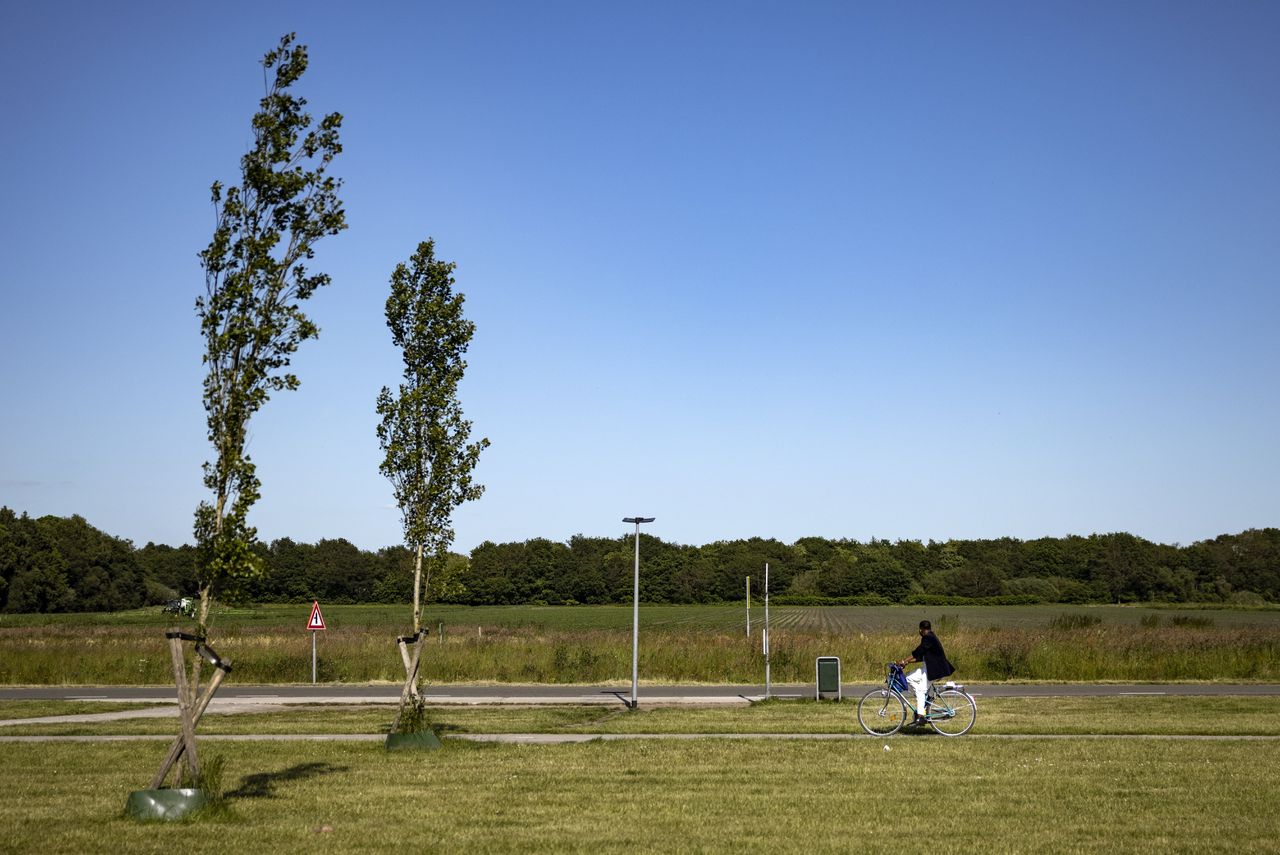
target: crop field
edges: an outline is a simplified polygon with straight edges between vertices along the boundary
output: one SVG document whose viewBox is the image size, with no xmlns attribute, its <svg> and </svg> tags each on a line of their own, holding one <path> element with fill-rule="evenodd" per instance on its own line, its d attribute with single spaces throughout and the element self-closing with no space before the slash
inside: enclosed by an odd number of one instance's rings
<svg viewBox="0 0 1280 855">
<path fill-rule="evenodd" d="M 1140 605 L 1054 605 L 1008 606 L 770 606 L 770 628 L 812 633 L 903 632 L 910 635 L 919 619 L 928 617 L 939 631 L 956 626 L 1034 629 L 1046 628 L 1064 616 L 1094 618 L 1109 625 L 1210 626 L 1221 628 L 1280 627 L 1280 606 L 1260 608 L 1222 608 L 1198 606 Z M 631 630 L 632 606 L 516 606 L 425 606 L 422 621 L 434 632 L 441 623 L 451 632 L 464 632 L 482 628 L 523 628 L 547 631 Z M 642 605 L 640 611 L 643 627 L 745 632 L 746 606 L 741 604 L 696 605 Z M 0 614 L 0 630 L 27 627 L 166 627 L 182 620 L 153 607 L 126 611 L 80 614 Z M 216 629 L 225 630 L 253 627 L 303 627 L 310 610 L 310 603 L 253 605 L 245 607 L 215 606 L 212 622 Z M 408 605 L 323 605 L 328 629 L 385 627 L 396 633 L 409 628 L 411 613 Z M 758 632 L 765 618 L 762 603 L 753 599 L 751 611 L 752 628 Z"/>
<path fill-rule="evenodd" d="M 1280 681 L 1280 609 L 1176 609 L 1145 606 L 779 607 L 770 610 L 771 671 L 774 682 L 810 682 L 816 656 L 840 656 L 846 681 L 877 681 L 885 662 L 906 655 L 916 644 L 915 625 L 921 617 L 930 617 L 962 679 L 973 681 Z M 429 683 L 501 682 L 610 684 L 630 680 L 631 608 L 612 606 L 534 607 L 446 607 L 426 608 L 423 622 L 431 631 L 422 674 Z M 162 629 L 182 622 L 151 608 L 107 615 L 0 615 L 0 684 L 166 684 L 171 678 Z M 640 675 L 643 683 L 762 683 L 762 608 L 752 608 L 751 637 L 747 636 L 745 605 L 641 607 Z M 305 627 L 309 605 L 219 608 L 209 642 L 235 666 L 235 680 L 247 683 L 310 682 L 311 638 Z M 318 635 L 319 679 L 324 682 L 398 681 L 404 675 L 393 637 L 409 630 L 407 606 L 325 606 L 326 630 Z"/>
</svg>

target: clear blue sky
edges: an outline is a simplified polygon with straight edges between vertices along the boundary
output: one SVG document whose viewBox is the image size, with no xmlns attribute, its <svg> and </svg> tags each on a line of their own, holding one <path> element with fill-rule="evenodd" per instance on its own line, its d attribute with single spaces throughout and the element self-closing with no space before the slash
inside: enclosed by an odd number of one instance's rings
<svg viewBox="0 0 1280 855">
<path fill-rule="evenodd" d="M 367 549 L 400 542 L 399 518 L 378 467 L 374 397 L 400 370 L 382 315 L 391 269 L 429 235 L 456 270 L 476 330 L 461 398 L 477 434 L 493 441 L 477 472 L 487 494 L 455 515 L 460 551 L 482 542 L 625 533 L 623 515 L 656 515 L 651 533 L 684 544 L 745 537 L 1027 538 L 1118 531 L 1181 544 L 1280 520 L 1280 4 L 1267 2 L 873 3 L 73 3 L 0 3 L 0 504 L 35 514 L 73 515 L 135 542 L 188 542 L 207 448 L 200 394 L 202 346 L 193 305 L 204 284 L 196 256 L 211 237 L 210 182 L 234 182 L 262 85 L 260 58 L 288 30 L 310 47 L 312 66 L 297 88 L 316 114 L 343 112 L 345 152 L 336 163 L 351 228 L 321 244 L 317 264 L 334 278 L 308 305 L 323 333 L 294 359 L 302 389 L 275 397 L 253 422 L 251 447 L 264 487 L 252 517 L 264 539 L 344 537 Z"/>
</svg>

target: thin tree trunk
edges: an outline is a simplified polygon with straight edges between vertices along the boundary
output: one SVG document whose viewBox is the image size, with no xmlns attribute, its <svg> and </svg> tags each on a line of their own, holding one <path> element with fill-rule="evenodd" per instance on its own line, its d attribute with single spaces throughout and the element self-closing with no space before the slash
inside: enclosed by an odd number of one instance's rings
<svg viewBox="0 0 1280 855">
<path fill-rule="evenodd" d="M 419 543 L 417 547 L 415 561 L 414 593 L 413 594 L 414 601 L 413 616 L 413 628 L 415 635 L 421 630 L 421 585 L 423 550 L 423 544 Z"/>
<path fill-rule="evenodd" d="M 213 582 L 209 581 L 199 592 L 200 599 L 198 615 L 198 626 L 197 633 L 202 640 L 207 639 L 209 614 L 211 610 Z M 189 703 L 194 706 L 196 696 L 199 690 L 203 660 L 198 654 L 193 656 L 189 689 Z M 215 543 L 222 530 L 226 500 L 226 495 L 218 495 L 215 525 Z"/>
</svg>

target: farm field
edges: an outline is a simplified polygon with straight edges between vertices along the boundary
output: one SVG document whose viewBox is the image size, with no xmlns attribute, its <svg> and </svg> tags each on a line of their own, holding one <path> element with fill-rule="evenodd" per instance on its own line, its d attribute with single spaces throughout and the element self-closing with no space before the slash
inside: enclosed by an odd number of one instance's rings
<svg viewBox="0 0 1280 855">
<path fill-rule="evenodd" d="M 122 816 L 125 797 L 149 778 L 159 749 L 117 744 L 0 744 L 0 827 L 5 827 L 5 852 L 98 852 L 105 847 L 130 852 L 284 852 L 304 847 L 328 852 L 413 851 L 431 852 L 812 851 L 900 851 L 902 823 L 909 820 L 932 830 L 949 851 L 1275 852 L 1280 816 L 1275 811 L 1253 811 L 1248 822 L 1239 821 L 1239 800 L 1268 778 L 1280 756 L 1276 744 L 1245 741 L 894 739 L 889 743 L 871 738 L 847 742 L 742 740 L 653 740 L 545 746 L 450 743 L 436 753 L 388 753 L 371 743 L 205 742 L 203 758 L 222 758 L 222 806 L 195 820 L 172 824 L 136 822 Z"/>
<path fill-rule="evenodd" d="M 1208 623 L 1221 628 L 1280 626 L 1280 605 L 1260 608 L 1230 608 L 1199 605 L 1085 605 L 1047 604 L 1006 606 L 770 606 L 771 628 L 834 633 L 903 631 L 910 635 L 916 622 L 924 616 L 934 621 L 939 631 L 948 623 L 970 627 L 1043 628 L 1062 615 L 1095 616 L 1109 625 L 1136 625 L 1156 619 L 1165 626 Z M 423 608 L 423 623 L 434 633 L 442 622 L 448 632 L 474 632 L 476 628 L 525 628 L 543 630 L 631 630 L 632 607 L 628 605 L 584 606 L 474 606 L 428 605 Z M 0 629 L 58 626 L 81 627 L 166 627 L 183 621 L 155 607 L 117 612 L 32 614 L 0 614 Z M 708 605 L 640 605 L 642 627 L 745 632 L 745 603 Z M 215 605 L 212 621 L 215 631 L 260 627 L 303 627 L 310 610 L 310 603 L 235 606 Z M 329 630 L 385 627 L 396 633 L 409 628 L 410 610 L 407 605 L 321 605 Z M 754 631 L 763 624 L 763 604 L 753 599 L 751 612 Z"/>
<path fill-rule="evenodd" d="M 846 681 L 877 681 L 884 662 L 908 653 L 915 643 L 915 623 L 930 617 L 962 679 L 970 681 L 1280 681 L 1280 609 L 1178 609 L 1149 606 L 1046 606 L 876 607 L 772 607 L 771 612 L 771 669 L 775 682 L 809 682 L 816 656 L 840 656 Z M 426 609 L 423 623 L 432 630 L 422 673 L 427 682 L 607 683 L 630 680 L 631 609 L 620 606 L 436 607 Z M 0 615 L 0 684 L 165 684 L 171 680 L 162 629 L 182 621 L 150 609 L 102 615 Z M 746 636 L 744 604 L 709 606 L 641 606 L 640 675 L 644 683 L 749 683 L 763 680 L 760 638 L 764 610 L 752 608 L 752 637 Z M 246 683 L 289 683 L 310 681 L 311 638 L 304 628 L 309 605 L 221 608 L 215 618 L 210 643 L 235 665 L 234 680 Z M 319 635 L 319 679 L 323 682 L 399 681 L 404 673 L 392 638 L 407 629 L 407 606 L 324 606 L 328 629 Z"/>
</svg>

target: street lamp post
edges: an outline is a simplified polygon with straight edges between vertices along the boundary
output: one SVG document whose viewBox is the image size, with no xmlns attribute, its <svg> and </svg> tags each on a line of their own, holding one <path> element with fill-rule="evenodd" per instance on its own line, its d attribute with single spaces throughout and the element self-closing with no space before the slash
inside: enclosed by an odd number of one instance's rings
<svg viewBox="0 0 1280 855">
<path fill-rule="evenodd" d="M 638 652 L 639 598 L 640 594 L 639 581 L 639 546 L 640 524 L 653 522 L 655 518 L 636 517 L 624 518 L 622 522 L 635 524 L 634 594 L 633 603 L 633 645 L 632 668 L 632 688 L 629 708 L 635 710 L 638 706 Z"/>
</svg>

